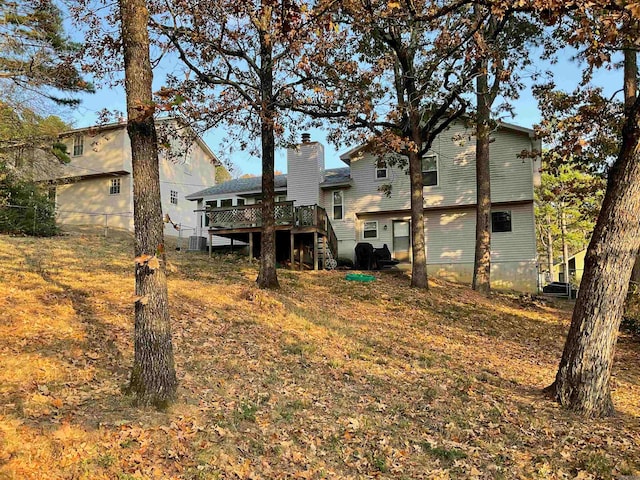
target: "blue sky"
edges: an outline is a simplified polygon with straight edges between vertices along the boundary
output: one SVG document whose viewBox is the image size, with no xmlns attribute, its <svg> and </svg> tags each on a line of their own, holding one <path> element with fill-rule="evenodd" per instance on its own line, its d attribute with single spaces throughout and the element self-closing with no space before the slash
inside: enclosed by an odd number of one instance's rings
<svg viewBox="0 0 640 480">
<path fill-rule="evenodd" d="M 105 108 L 125 112 L 125 97 L 123 88 L 102 88 L 97 84 L 97 93 L 92 95 L 83 95 L 81 106 L 70 113 L 76 127 L 85 127 L 96 123 L 98 112 Z M 570 60 L 570 53 L 566 52 L 560 58 L 557 64 L 553 65 L 542 63 L 530 68 L 541 71 L 552 70 L 557 86 L 565 90 L 574 89 L 580 79 L 580 68 L 576 63 Z M 540 112 L 528 86 L 525 90 L 521 92 L 521 96 L 514 104 L 515 118 L 504 118 L 505 121 L 526 127 L 531 127 L 540 121 Z M 247 173 L 259 175 L 261 170 L 259 158 L 252 157 L 248 152 L 237 151 L 229 158 L 237 167 L 236 173 Z M 338 151 L 326 140 L 326 130 L 311 130 L 312 139 L 322 142 L 325 146 L 325 160 L 327 168 L 344 167 L 338 156 L 349 148 Z M 601 70 L 596 73 L 593 83 L 603 86 L 609 95 L 622 87 L 622 72 Z M 217 153 L 221 151 L 221 142 L 225 135 L 224 127 L 207 133 L 203 137 L 212 150 Z M 282 148 L 276 152 L 276 170 L 286 171 L 286 152 Z M 159 87 L 166 71 L 157 71 L 154 86 Z"/>
</svg>

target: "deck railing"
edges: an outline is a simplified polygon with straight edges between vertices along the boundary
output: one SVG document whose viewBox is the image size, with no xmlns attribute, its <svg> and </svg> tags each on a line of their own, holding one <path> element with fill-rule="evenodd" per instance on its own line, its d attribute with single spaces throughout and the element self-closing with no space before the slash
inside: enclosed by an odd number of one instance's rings
<svg viewBox="0 0 640 480">
<path fill-rule="evenodd" d="M 296 228 L 314 227 L 327 236 L 329 247 L 334 255 L 337 254 L 337 238 L 325 209 L 317 205 L 307 205 L 294 207 L 293 201 L 275 202 L 274 213 L 276 227 L 289 225 Z M 203 212 L 209 220 L 205 226 L 213 230 L 253 228 L 262 226 L 262 204 L 257 204 L 239 206 L 210 208 L 196 210 L 196 212 Z"/>
</svg>

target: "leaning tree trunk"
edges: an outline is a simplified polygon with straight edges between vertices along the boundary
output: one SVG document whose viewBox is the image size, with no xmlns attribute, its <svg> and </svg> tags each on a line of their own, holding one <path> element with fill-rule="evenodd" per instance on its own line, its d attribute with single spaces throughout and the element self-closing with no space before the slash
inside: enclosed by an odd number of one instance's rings
<svg viewBox="0 0 640 480">
<path fill-rule="evenodd" d="M 135 395 L 137 404 L 164 408 L 175 399 L 177 385 L 172 344 L 164 256 L 162 211 L 160 193 L 157 140 L 153 114 L 154 110 L 152 98 L 152 73 L 149 55 L 149 41 L 147 29 L 149 14 L 144 0 L 120 0 L 120 7 L 125 68 L 125 80 L 128 120 L 127 130 L 131 141 L 133 176 L 133 190 L 136 267 L 135 271 L 136 293 L 140 298 L 135 304 L 134 360 L 129 389 Z"/>
<path fill-rule="evenodd" d="M 275 165 L 274 109 L 273 104 L 273 80 L 272 47 L 270 35 L 263 31 L 260 35 L 261 48 L 260 52 L 261 64 L 261 116 L 262 178 L 262 226 L 260 268 L 257 283 L 261 288 L 279 288 L 276 269 L 276 258 L 275 203 L 274 169 Z"/>
<path fill-rule="evenodd" d="M 476 232 L 474 269 L 472 289 L 484 293 L 490 292 L 491 244 L 490 218 L 491 212 L 490 160 L 489 152 L 490 138 L 489 122 L 490 118 L 490 111 L 486 96 L 488 95 L 488 75 L 484 73 L 477 77 L 477 121 L 476 144 L 476 182 L 477 194 L 476 217 Z M 483 71 L 486 72 L 486 61 L 484 66 Z"/>
<path fill-rule="evenodd" d="M 617 336 L 634 261 L 640 246 L 640 116 L 638 112 L 640 104 L 637 99 L 628 111 L 623 131 L 623 141 L 617 160 L 610 171 L 604 200 L 585 259 L 585 268 L 578 299 L 575 306 L 571 325 L 555 382 L 548 389 L 562 405 L 592 417 L 610 415 L 613 411 L 609 383 Z"/>
</svg>

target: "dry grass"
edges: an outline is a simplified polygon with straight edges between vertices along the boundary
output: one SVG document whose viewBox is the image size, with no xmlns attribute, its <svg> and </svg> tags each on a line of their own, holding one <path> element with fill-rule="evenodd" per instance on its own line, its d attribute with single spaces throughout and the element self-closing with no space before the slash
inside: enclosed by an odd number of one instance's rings
<svg viewBox="0 0 640 480">
<path fill-rule="evenodd" d="M 132 358 L 133 251 L 128 236 L 105 239 L 87 233 L 42 240 L 0 237 L 0 479 L 271 478 L 616 478 L 640 471 L 640 389 L 639 385 L 640 347 L 637 340 L 621 336 L 613 382 L 617 417 L 588 422 L 546 400 L 539 391 L 553 380 L 569 318 L 567 304 L 543 305 L 502 294 L 487 299 L 459 285 L 432 282 L 430 293 L 408 289 L 406 277 L 384 273 L 374 284 L 349 283 L 341 272 L 279 272 L 282 289 L 272 294 L 255 288 L 256 268 L 236 257 L 171 252 L 170 294 L 180 386 L 178 403 L 168 412 L 139 411 L 121 393 Z"/>
</svg>

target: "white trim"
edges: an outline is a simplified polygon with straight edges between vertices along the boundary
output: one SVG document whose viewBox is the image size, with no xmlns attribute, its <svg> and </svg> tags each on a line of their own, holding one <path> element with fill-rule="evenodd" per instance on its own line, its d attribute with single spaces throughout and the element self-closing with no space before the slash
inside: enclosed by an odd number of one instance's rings
<svg viewBox="0 0 640 480">
<path fill-rule="evenodd" d="M 374 240 L 379 238 L 379 224 L 378 220 L 364 220 L 362 226 L 362 239 L 365 240 Z M 366 237 L 365 234 L 365 225 L 368 223 L 375 223 L 375 236 L 371 237 Z M 371 229 L 367 230 L 371 232 Z"/>
<path fill-rule="evenodd" d="M 390 175 L 389 174 L 389 167 L 385 165 L 386 166 L 382 167 L 378 166 L 378 162 L 374 162 L 374 181 L 382 181 L 389 180 Z M 378 177 L 378 171 L 380 170 L 384 170 L 385 172 L 385 176 L 383 177 Z"/>
</svg>

